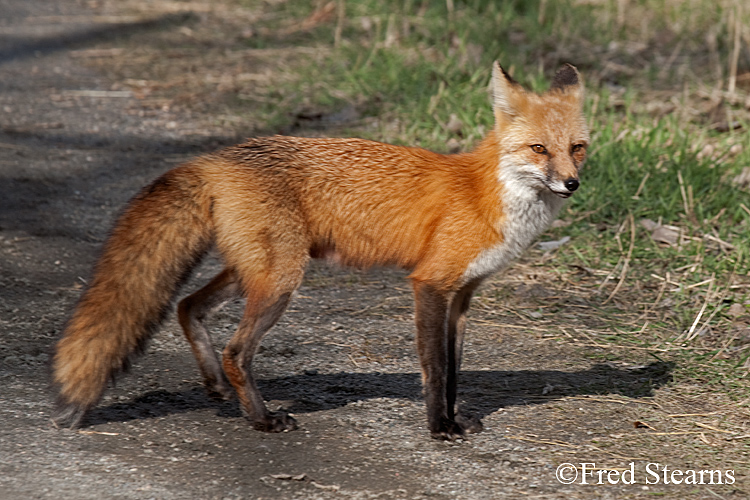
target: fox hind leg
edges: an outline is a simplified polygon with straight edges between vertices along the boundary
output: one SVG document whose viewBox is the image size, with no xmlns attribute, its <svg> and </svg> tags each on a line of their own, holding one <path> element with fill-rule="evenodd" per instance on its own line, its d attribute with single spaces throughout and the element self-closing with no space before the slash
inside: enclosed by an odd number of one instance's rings
<svg viewBox="0 0 750 500">
<path fill-rule="evenodd" d="M 241 296 L 239 283 L 235 273 L 230 269 L 225 269 L 201 289 L 182 300 L 178 306 L 178 320 L 191 347 L 203 377 L 205 385 L 210 394 L 226 400 L 231 399 L 235 396 L 234 390 L 225 375 L 220 362 L 212 345 L 209 334 L 203 323 L 206 316 L 220 308 L 231 300 Z"/>
<path fill-rule="evenodd" d="M 301 283 L 308 258 L 307 253 L 295 256 L 276 254 L 272 267 L 267 267 L 261 271 L 257 268 L 247 270 L 243 273 L 238 271 L 247 300 L 243 317 L 234 336 L 225 347 L 223 354 L 223 369 L 236 392 L 243 410 L 255 429 L 268 432 L 279 432 L 296 429 L 296 421 L 284 412 L 270 412 L 265 405 L 252 373 L 253 360 L 263 336 L 274 326 L 286 309 L 293 293 Z M 242 280 L 243 275 L 249 278 Z"/>
<path fill-rule="evenodd" d="M 295 419 L 282 412 L 271 413 L 266 407 L 252 373 L 252 362 L 255 354 L 265 333 L 276 323 L 286 309 L 291 297 L 291 292 L 285 292 L 266 302 L 261 306 L 248 302 L 245 313 L 236 333 L 225 349 L 223 355 L 223 362 L 224 370 L 238 394 L 241 406 L 247 417 L 253 424 L 255 429 L 268 432 L 281 432 L 287 430 L 294 430 L 296 426 Z"/>
</svg>

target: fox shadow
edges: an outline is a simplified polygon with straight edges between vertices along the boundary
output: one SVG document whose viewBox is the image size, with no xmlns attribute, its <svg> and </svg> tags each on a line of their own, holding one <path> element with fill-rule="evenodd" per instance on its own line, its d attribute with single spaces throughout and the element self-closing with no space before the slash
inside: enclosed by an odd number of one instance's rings
<svg viewBox="0 0 750 500">
<path fill-rule="evenodd" d="M 654 390 L 670 382 L 673 363 L 655 362 L 648 365 L 629 369 L 618 368 L 605 364 L 598 364 L 587 370 L 568 372 L 552 370 L 488 371 L 468 371 L 460 373 L 458 398 L 462 407 L 469 413 L 482 418 L 502 408 L 519 405 L 542 404 L 567 396 L 617 394 L 632 398 L 652 397 Z M 375 398 L 422 399 L 420 374 L 416 373 L 341 373 L 328 374 L 305 374 L 258 381 L 259 388 L 267 401 L 276 400 L 288 402 L 284 408 L 292 413 L 303 414 L 342 407 L 350 403 Z M 214 409 L 220 418 L 235 418 L 243 416 L 236 401 L 218 401 L 211 398 L 201 386 L 181 391 L 156 390 L 144 394 L 131 401 L 99 406 L 89 414 L 86 423 L 90 425 L 148 419 L 205 409 Z"/>
</svg>

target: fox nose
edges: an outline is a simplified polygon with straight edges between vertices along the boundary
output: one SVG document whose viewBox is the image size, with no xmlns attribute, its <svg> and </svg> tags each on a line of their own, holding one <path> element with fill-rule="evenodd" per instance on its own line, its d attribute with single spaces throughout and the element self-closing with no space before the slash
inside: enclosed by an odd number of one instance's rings
<svg viewBox="0 0 750 500">
<path fill-rule="evenodd" d="M 565 188 L 571 192 L 575 191 L 577 190 L 579 186 L 579 182 L 578 180 L 574 178 L 569 178 L 571 179 L 567 179 L 564 183 Z"/>
</svg>

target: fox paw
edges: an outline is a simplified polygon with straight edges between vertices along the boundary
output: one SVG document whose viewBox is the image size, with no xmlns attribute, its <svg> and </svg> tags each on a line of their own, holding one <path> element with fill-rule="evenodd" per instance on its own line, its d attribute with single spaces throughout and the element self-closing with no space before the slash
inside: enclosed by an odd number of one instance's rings
<svg viewBox="0 0 750 500">
<path fill-rule="evenodd" d="M 465 439 L 467 434 L 480 432 L 483 428 L 482 423 L 477 419 L 473 417 L 457 414 L 454 421 L 446 418 L 441 419 L 437 428 L 431 430 L 431 436 L 436 439 L 450 441 L 454 441 L 458 439 Z"/>
<path fill-rule="evenodd" d="M 431 436 L 435 439 L 449 441 L 453 441 L 465 438 L 465 432 L 463 428 L 454 421 L 452 421 L 440 426 L 438 429 L 431 431 Z"/>
<path fill-rule="evenodd" d="M 272 412 L 260 419 L 253 422 L 254 429 L 265 432 L 275 433 L 280 432 L 291 431 L 297 429 L 297 423 L 295 419 L 284 412 Z"/>
</svg>

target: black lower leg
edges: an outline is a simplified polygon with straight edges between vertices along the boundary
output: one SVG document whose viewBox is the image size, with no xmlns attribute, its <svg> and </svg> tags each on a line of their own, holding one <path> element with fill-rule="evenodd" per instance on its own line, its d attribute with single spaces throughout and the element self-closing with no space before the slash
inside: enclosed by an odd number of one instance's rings
<svg viewBox="0 0 750 500">
<path fill-rule="evenodd" d="M 423 375 L 423 380 L 429 430 L 434 438 L 453 440 L 463 435 L 462 428 L 454 421 L 455 387 L 455 357 L 447 331 L 448 309 L 448 294 L 423 283 L 415 283 L 417 342 L 417 348 Z M 453 385 L 452 396 L 449 388 Z"/>
<path fill-rule="evenodd" d="M 451 311 L 448 323 L 448 335 L 449 357 L 449 363 L 447 397 L 449 408 L 451 412 L 455 411 L 454 418 L 457 423 L 465 433 L 475 433 L 481 431 L 483 427 L 480 420 L 464 413 L 456 406 L 458 378 L 461 365 L 464 338 L 466 326 L 466 315 L 468 311 L 472 295 L 478 283 L 471 283 L 459 291 L 452 300 Z"/>
<path fill-rule="evenodd" d="M 210 336 L 203 323 L 206 316 L 222 306 L 227 302 L 239 296 L 239 286 L 232 272 L 228 270 L 224 270 L 203 288 L 182 300 L 178 306 L 178 320 L 190 345 L 204 379 L 205 386 L 212 395 L 216 395 L 224 399 L 229 399 L 234 396 L 234 392 L 223 371 L 216 353 L 213 348 Z"/>
<path fill-rule="evenodd" d="M 252 375 L 252 361 L 262 338 L 267 331 L 273 326 L 283 313 L 291 297 L 291 293 L 285 293 L 271 305 L 263 308 L 258 315 L 249 303 L 242 321 L 235 336 L 225 349 L 223 365 L 226 373 L 237 392 L 243 410 L 255 429 L 268 432 L 279 432 L 296 429 L 296 421 L 284 412 L 270 412 L 265 405 L 264 401 Z"/>
</svg>

